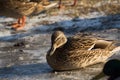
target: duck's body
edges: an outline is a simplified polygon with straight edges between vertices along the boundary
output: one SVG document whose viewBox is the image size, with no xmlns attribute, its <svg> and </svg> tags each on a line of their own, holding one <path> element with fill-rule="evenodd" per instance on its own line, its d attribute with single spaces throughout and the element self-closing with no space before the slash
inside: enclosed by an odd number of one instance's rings
<svg viewBox="0 0 120 80">
<path fill-rule="evenodd" d="M 57 32 L 53 33 L 52 37 L 52 41 L 51 41 L 52 43 L 51 48 L 48 52 L 46 57 L 47 59 L 48 64 L 55 70 L 71 70 L 76 69 L 83 68 L 87 66 L 101 62 L 105 62 L 107 58 L 111 56 L 112 54 L 113 56 L 113 52 L 112 51 L 115 47 L 115 45 L 111 42 L 103 40 L 99 40 L 93 37 L 87 36 L 83 36 L 66 38 L 64 34 L 60 31 L 55 31 Z"/>
<path fill-rule="evenodd" d="M 13 29 L 14 27 L 16 30 L 20 30 L 25 26 L 25 22 L 26 20 L 25 21 L 26 16 L 28 16 L 36 14 L 40 12 L 46 8 L 46 7 L 39 3 L 34 1 L 33 3 L 32 0 L 31 1 L 27 0 L 0 0 L 0 16 L 4 16 L 9 17 L 18 18 L 18 22 L 13 25 Z"/>
</svg>

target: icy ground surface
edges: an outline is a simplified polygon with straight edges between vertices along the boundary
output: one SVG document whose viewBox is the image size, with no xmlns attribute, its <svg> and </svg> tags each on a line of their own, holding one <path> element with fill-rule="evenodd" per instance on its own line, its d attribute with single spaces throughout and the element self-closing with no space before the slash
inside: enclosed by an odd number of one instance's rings
<svg viewBox="0 0 120 80">
<path fill-rule="evenodd" d="M 94 80 L 105 80 L 109 77 L 106 76 L 102 77 L 102 78 L 98 76 L 101 71 L 102 71 L 103 65 L 104 64 L 99 64 L 82 69 L 78 70 L 71 71 L 57 72 L 52 70 L 49 66 L 46 61 L 46 54 L 48 50 L 50 47 L 50 39 L 52 32 L 58 29 L 63 30 L 67 36 L 70 36 L 76 33 L 81 32 L 86 32 L 92 35 L 96 36 L 101 37 L 108 40 L 115 40 L 120 41 L 120 15 L 115 15 L 105 16 L 104 14 L 100 14 L 96 12 L 93 12 L 84 17 L 82 16 L 75 18 L 59 13 L 59 15 L 55 15 L 51 16 L 44 14 L 39 15 L 31 18 L 27 18 L 27 23 L 25 27 L 25 31 L 17 31 L 11 30 L 11 27 L 7 25 L 9 24 L 7 23 L 11 23 L 15 21 L 15 19 L 11 18 L 0 17 L 0 80 L 91 80 L 95 78 L 93 77 L 98 77 Z M 116 44 L 119 45 L 120 45 L 120 44 Z"/>
</svg>

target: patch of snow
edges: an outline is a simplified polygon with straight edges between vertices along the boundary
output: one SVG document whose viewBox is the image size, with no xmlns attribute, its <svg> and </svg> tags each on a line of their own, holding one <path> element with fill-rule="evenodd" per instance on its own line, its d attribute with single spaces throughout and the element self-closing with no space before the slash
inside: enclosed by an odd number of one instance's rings
<svg viewBox="0 0 120 80">
<path fill-rule="evenodd" d="M 12 18 L 2 17 L 0 17 L 0 23 L 2 22 L 6 22 L 13 21 L 16 19 Z"/>
<path fill-rule="evenodd" d="M 101 17 L 106 16 L 104 12 L 93 12 L 89 13 L 86 15 L 79 16 L 79 19 L 83 19 L 82 20 L 86 19 L 97 18 Z"/>
</svg>

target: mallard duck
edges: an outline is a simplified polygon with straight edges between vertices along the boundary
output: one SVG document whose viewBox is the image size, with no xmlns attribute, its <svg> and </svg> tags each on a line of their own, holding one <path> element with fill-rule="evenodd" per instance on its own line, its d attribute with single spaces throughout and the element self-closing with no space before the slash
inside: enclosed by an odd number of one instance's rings
<svg viewBox="0 0 120 80">
<path fill-rule="evenodd" d="M 114 54 L 113 49 L 115 48 L 117 47 L 113 44 L 116 42 L 112 41 L 109 41 L 103 40 L 99 38 L 97 38 L 90 36 L 86 35 L 82 35 L 78 36 L 78 35 L 71 37 L 66 38 L 66 37 L 63 32 L 59 31 L 56 31 L 52 34 L 51 39 L 51 46 L 50 50 L 48 50 L 46 57 L 48 64 L 55 70 L 71 70 L 76 69 L 83 68 L 90 65 L 101 62 L 105 62 L 107 58 Z"/>
<path fill-rule="evenodd" d="M 18 19 L 17 23 L 12 24 L 12 25 L 15 30 L 22 30 L 24 28 L 26 19 L 26 16 L 28 16 L 36 14 L 46 9 L 47 8 L 53 7 L 54 6 L 52 3 L 52 6 L 48 5 L 47 6 L 43 6 L 42 4 L 37 1 L 33 0 L 0 0 L 0 16 L 4 16 L 9 17 L 18 18 Z M 45 2 L 47 0 L 43 0 L 45 4 Z"/>
<path fill-rule="evenodd" d="M 59 0 L 59 8 L 63 8 L 64 6 L 62 4 L 62 0 Z M 74 0 L 74 2 L 72 6 L 75 6 L 77 2 L 77 0 Z"/>
</svg>

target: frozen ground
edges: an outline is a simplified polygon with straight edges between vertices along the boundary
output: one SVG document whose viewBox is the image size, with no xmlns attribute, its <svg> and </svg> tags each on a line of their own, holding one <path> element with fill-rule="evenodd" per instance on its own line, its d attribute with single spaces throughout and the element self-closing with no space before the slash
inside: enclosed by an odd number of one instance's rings
<svg viewBox="0 0 120 80">
<path fill-rule="evenodd" d="M 15 21 L 16 20 L 12 18 L 0 17 L 0 80 L 91 80 L 95 78 L 95 80 L 105 80 L 109 77 L 105 76 L 100 78 L 99 74 L 102 70 L 104 64 L 103 63 L 88 67 L 84 69 L 77 70 L 71 71 L 57 72 L 52 70 L 47 63 L 45 57 L 47 52 L 50 47 L 50 37 L 53 31 L 57 30 L 59 29 L 64 31 L 67 36 L 70 36 L 76 33 L 82 32 L 84 33 L 88 33 L 95 36 L 101 37 L 108 40 L 115 40 L 120 41 L 120 15 L 110 15 L 108 16 L 103 13 L 94 12 L 90 13 L 85 16 L 79 16 L 75 17 L 67 15 L 65 14 L 69 12 L 69 11 L 65 13 L 63 11 L 59 11 L 57 15 L 40 14 L 40 15 L 31 18 L 27 18 L 27 23 L 25 27 L 25 31 L 17 31 L 11 30 L 11 28 L 8 24 Z M 116 44 L 119 45 L 120 45 L 120 44 Z"/>
</svg>

